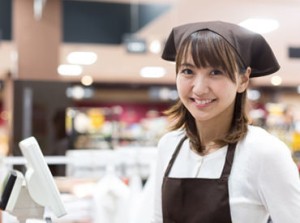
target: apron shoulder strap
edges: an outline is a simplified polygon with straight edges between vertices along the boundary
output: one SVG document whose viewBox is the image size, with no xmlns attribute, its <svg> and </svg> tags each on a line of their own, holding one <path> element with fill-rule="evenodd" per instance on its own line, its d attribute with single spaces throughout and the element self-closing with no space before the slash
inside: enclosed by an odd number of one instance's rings
<svg viewBox="0 0 300 223">
<path fill-rule="evenodd" d="M 187 136 L 184 136 L 179 142 L 170 160 L 164 175 L 166 177 L 168 176 L 170 171 L 177 156 L 183 143 L 187 138 Z"/>
<path fill-rule="evenodd" d="M 232 143 L 228 145 L 227 153 L 226 155 L 224 167 L 222 172 L 221 177 L 220 179 L 223 180 L 227 181 L 229 177 L 231 170 L 234 158 L 235 150 L 237 143 Z"/>
<path fill-rule="evenodd" d="M 227 153 L 226 155 L 225 162 L 221 176 L 220 180 L 223 181 L 227 181 L 229 177 L 231 171 L 232 165 L 234 159 L 234 155 L 236 146 L 237 143 L 233 143 L 228 145 Z M 187 138 L 187 136 L 184 136 L 179 142 L 169 162 L 165 172 L 164 177 L 167 177 L 169 174 L 175 160 L 178 154 L 183 143 Z"/>
</svg>

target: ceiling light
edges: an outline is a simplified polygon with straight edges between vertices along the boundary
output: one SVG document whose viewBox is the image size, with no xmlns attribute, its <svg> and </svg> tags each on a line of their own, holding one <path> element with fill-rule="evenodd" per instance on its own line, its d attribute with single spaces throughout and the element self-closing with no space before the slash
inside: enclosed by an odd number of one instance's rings
<svg viewBox="0 0 300 223">
<path fill-rule="evenodd" d="M 158 40 L 154 40 L 152 41 L 151 42 L 149 48 L 150 52 L 156 54 L 160 53 L 161 51 L 161 42 Z"/>
<path fill-rule="evenodd" d="M 81 75 L 82 71 L 82 67 L 78 65 L 74 65 L 64 64 L 63 65 L 59 65 L 58 69 L 57 69 L 59 74 L 63 76 L 77 76 Z"/>
<path fill-rule="evenodd" d="M 282 78 L 279 76 L 273 76 L 271 79 L 271 81 L 272 85 L 277 86 L 281 85 L 282 83 Z"/>
<path fill-rule="evenodd" d="M 90 86 L 93 82 L 93 78 L 92 77 L 88 75 L 84 75 L 81 79 L 81 83 L 85 86 Z"/>
<path fill-rule="evenodd" d="M 279 27 L 279 24 L 277 20 L 272 19 L 254 18 L 249 18 L 238 24 L 241 26 L 255 32 L 262 34 L 271 32 L 275 30 Z"/>
<path fill-rule="evenodd" d="M 68 87 L 66 90 L 66 95 L 68 98 L 72 98 L 78 100 L 85 98 L 90 98 L 92 97 L 94 93 L 93 89 L 84 87 L 80 85 L 74 85 L 76 86 Z"/>
<path fill-rule="evenodd" d="M 140 72 L 140 75 L 145 78 L 158 78 L 162 77 L 166 74 L 166 70 L 162 67 L 143 67 Z"/>
<path fill-rule="evenodd" d="M 67 57 L 67 61 L 72 64 L 89 65 L 94 64 L 97 60 L 97 54 L 93 52 L 70 52 Z"/>
</svg>

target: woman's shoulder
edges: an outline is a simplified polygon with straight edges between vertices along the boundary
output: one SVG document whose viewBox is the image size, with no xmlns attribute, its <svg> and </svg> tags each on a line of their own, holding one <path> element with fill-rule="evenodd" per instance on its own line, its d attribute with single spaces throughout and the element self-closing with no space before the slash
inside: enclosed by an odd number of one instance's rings
<svg viewBox="0 0 300 223">
<path fill-rule="evenodd" d="M 276 136 L 272 134 L 265 129 L 262 128 L 262 127 L 250 125 L 248 127 L 248 132 L 245 139 L 246 140 L 249 142 L 257 143 L 261 144 L 274 144 L 278 145 L 279 144 L 283 144 L 282 140 L 281 140 Z"/>
<path fill-rule="evenodd" d="M 246 148 L 250 150 L 252 152 L 257 154 L 266 155 L 279 155 L 285 153 L 289 153 L 291 152 L 287 145 L 280 139 L 266 130 L 260 127 L 256 126 L 248 126 L 248 132 L 246 136 L 240 143 L 241 146 Z"/>
<path fill-rule="evenodd" d="M 185 132 L 182 130 L 176 130 L 165 133 L 162 137 L 161 137 L 158 143 L 158 148 L 160 153 L 169 153 L 175 150 L 176 147 L 180 140 L 185 136 Z"/>
<path fill-rule="evenodd" d="M 249 126 L 248 131 L 244 139 L 238 143 L 235 155 L 236 170 L 241 171 L 242 168 L 248 170 L 244 173 L 252 174 L 255 180 L 255 176 L 260 176 L 269 172 L 280 171 L 291 164 L 292 160 L 292 155 L 291 151 L 287 145 L 281 140 L 277 137 L 266 130 L 260 127 L 253 126 Z"/>
<path fill-rule="evenodd" d="M 179 142 L 185 135 L 184 131 L 181 131 L 177 130 L 175 131 L 171 131 L 163 135 L 160 139 L 157 146 L 158 150 L 158 161 L 160 166 L 164 166 L 162 167 L 165 168 L 169 161 L 177 146 Z"/>
<path fill-rule="evenodd" d="M 158 143 L 159 148 L 160 147 L 164 145 L 176 144 L 185 136 L 185 132 L 182 130 L 173 130 L 175 131 L 171 131 L 164 134 L 160 139 Z"/>
</svg>

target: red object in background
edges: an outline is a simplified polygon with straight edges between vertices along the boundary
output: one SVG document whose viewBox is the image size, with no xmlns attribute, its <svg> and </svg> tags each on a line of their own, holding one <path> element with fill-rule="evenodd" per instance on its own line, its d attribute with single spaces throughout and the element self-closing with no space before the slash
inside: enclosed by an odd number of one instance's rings
<svg viewBox="0 0 300 223">
<path fill-rule="evenodd" d="M 7 118 L 7 116 L 6 118 L 4 114 L 6 114 L 6 115 L 8 114 L 4 113 L 6 111 L 3 110 L 3 106 L 1 102 L 0 105 L 0 126 L 5 125 Z"/>
</svg>

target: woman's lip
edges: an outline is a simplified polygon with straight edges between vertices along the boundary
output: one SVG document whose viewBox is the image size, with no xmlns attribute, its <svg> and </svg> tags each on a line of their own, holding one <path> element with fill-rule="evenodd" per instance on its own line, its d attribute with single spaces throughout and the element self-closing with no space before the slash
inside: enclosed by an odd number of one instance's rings
<svg viewBox="0 0 300 223">
<path fill-rule="evenodd" d="M 193 99 L 196 104 L 202 105 L 211 103 L 213 100 L 214 99 L 200 99 L 202 100 L 198 99 Z"/>
<path fill-rule="evenodd" d="M 198 99 L 192 98 L 191 100 L 193 101 L 195 105 L 199 108 L 207 107 L 209 105 L 216 100 L 214 99 Z"/>
</svg>

